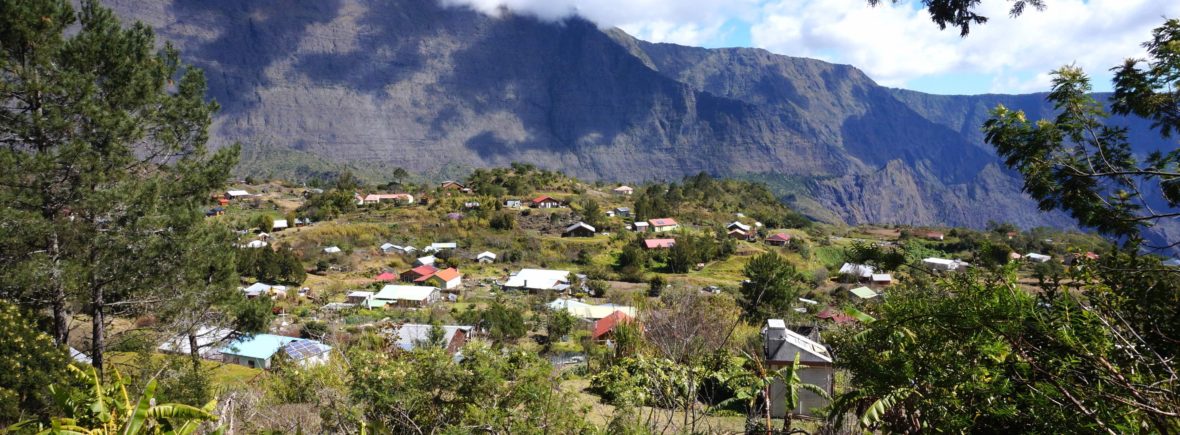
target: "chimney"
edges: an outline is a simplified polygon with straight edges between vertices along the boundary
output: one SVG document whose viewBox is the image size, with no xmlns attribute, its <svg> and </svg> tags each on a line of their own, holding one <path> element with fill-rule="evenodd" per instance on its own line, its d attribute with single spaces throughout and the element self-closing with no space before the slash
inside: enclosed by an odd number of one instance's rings
<svg viewBox="0 0 1180 435">
<path fill-rule="evenodd" d="M 787 329 L 784 320 L 780 319 L 768 319 L 766 329 L 764 330 L 765 356 L 768 360 L 773 359 L 774 356 L 785 342 Z"/>
</svg>

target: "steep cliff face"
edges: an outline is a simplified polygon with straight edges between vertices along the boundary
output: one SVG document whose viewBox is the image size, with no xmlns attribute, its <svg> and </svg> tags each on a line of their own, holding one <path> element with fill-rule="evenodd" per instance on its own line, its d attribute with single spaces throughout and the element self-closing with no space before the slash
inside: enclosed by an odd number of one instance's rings
<svg viewBox="0 0 1180 435">
<path fill-rule="evenodd" d="M 986 97 L 955 99 L 881 88 L 856 68 L 748 49 L 707 49 L 641 42 L 617 30 L 602 30 L 581 19 L 550 23 L 506 13 L 495 18 L 464 9 L 442 7 L 430 0 L 259 0 L 107 0 L 126 20 L 141 20 L 155 27 L 162 38 L 179 46 L 185 59 L 207 71 L 211 96 L 223 105 L 213 130 L 216 143 L 239 141 L 256 150 L 247 169 L 283 173 L 350 166 L 377 172 L 397 167 L 450 176 L 471 168 L 525 161 L 590 179 L 632 180 L 671 179 L 703 171 L 718 175 L 776 174 L 800 181 L 809 202 L 846 221 L 982 226 L 989 220 L 1011 221 L 1026 226 L 1059 224 L 1069 220 L 1037 212 L 1033 203 L 1019 193 L 1019 181 L 1003 170 L 971 125 L 993 105 Z M 309 155 L 324 160 L 325 168 L 308 168 Z M 267 155 L 284 164 L 266 165 Z"/>
</svg>

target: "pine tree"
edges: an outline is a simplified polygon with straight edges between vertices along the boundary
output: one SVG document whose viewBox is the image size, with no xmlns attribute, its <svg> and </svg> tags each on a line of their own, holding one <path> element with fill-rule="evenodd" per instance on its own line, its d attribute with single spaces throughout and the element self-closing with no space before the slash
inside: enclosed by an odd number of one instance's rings
<svg viewBox="0 0 1180 435">
<path fill-rule="evenodd" d="M 58 344 L 68 341 L 67 321 L 80 306 L 91 315 L 92 355 L 96 368 L 102 369 L 108 316 L 114 314 L 134 315 L 169 295 L 162 293 L 164 262 L 177 260 L 178 241 L 202 218 L 197 208 L 210 192 L 222 186 L 237 157 L 237 147 L 227 147 L 213 154 L 206 152 L 207 128 L 217 104 L 205 101 L 205 80 L 201 71 L 183 66 L 176 51 L 169 44 L 158 50 L 152 30 L 139 22 L 125 29 L 114 15 L 95 1 L 84 1 L 76 12 L 68 0 L 35 1 L 0 0 L 0 93 L 7 103 L 0 109 L 0 140 L 7 152 L 0 153 L 0 199 L 5 205 L 0 227 L 22 228 L 24 236 L 6 242 L 9 255 L 0 258 L 0 295 L 34 309 L 48 308 L 53 314 L 53 337 Z"/>
</svg>

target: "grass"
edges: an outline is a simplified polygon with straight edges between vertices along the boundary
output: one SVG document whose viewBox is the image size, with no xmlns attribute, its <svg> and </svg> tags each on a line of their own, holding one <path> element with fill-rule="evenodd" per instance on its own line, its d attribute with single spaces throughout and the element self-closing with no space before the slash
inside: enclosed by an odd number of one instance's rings
<svg viewBox="0 0 1180 435">
<path fill-rule="evenodd" d="M 215 386 L 225 388 L 248 385 L 257 377 L 265 373 L 263 370 L 251 368 L 235 364 L 230 364 L 217 361 L 201 360 L 202 367 L 209 372 L 212 381 Z M 111 366 L 125 373 L 132 371 L 138 368 L 137 354 L 132 352 L 112 352 L 105 355 Z M 160 353 L 152 353 L 152 363 L 160 363 L 170 356 Z M 173 356 L 181 358 L 188 358 L 183 356 Z"/>
</svg>

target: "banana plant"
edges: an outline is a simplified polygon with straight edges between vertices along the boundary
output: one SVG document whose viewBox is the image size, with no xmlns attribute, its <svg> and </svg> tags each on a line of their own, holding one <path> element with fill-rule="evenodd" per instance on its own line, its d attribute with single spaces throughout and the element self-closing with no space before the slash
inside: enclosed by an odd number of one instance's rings
<svg viewBox="0 0 1180 435">
<path fill-rule="evenodd" d="M 125 387 L 126 383 L 119 373 L 115 370 L 115 383 L 105 386 L 93 368 L 87 373 L 75 367 L 69 366 L 88 380 L 88 392 L 84 395 L 72 395 L 63 390 L 51 387 L 51 392 L 66 415 L 51 418 L 47 427 L 38 422 L 25 421 L 1 430 L 0 434 L 33 432 L 42 435 L 189 435 L 195 433 L 203 423 L 216 421 L 217 417 L 213 413 L 217 401 L 211 401 L 201 408 L 183 404 L 155 404 L 156 380 L 149 381 L 142 396 L 134 403 L 130 398 Z M 224 434 L 223 428 L 217 427 L 210 434 Z"/>
<path fill-rule="evenodd" d="M 771 386 L 777 380 L 781 380 L 785 388 L 785 409 L 789 411 L 798 407 L 800 390 L 810 391 L 826 399 L 830 397 L 828 392 L 819 386 L 803 382 L 799 374 L 802 367 L 798 353 L 792 364 L 777 370 L 767 370 L 758 359 L 744 352 L 746 360 L 755 363 L 754 370 L 744 369 L 740 371 L 721 374 L 718 378 L 734 392 L 734 396 L 717 404 L 715 408 L 721 408 L 734 403 L 743 402 L 750 413 L 747 417 L 753 417 L 753 413 L 757 408 L 757 401 L 760 396 L 765 401 L 763 409 L 768 431 L 771 427 Z M 792 416 L 788 411 L 784 417 L 784 430 L 790 431 Z"/>
</svg>

